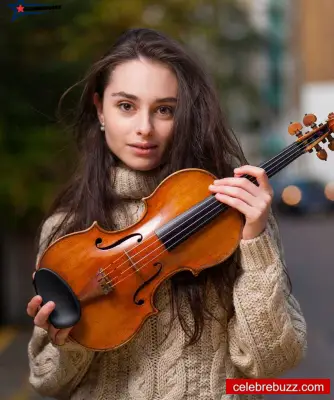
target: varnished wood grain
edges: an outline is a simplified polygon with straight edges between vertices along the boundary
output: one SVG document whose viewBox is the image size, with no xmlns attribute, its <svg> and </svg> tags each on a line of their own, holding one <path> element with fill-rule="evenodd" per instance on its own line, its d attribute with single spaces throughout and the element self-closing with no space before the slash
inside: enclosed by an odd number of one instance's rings
<svg viewBox="0 0 334 400">
<path fill-rule="evenodd" d="M 146 320 L 157 311 L 153 303 L 154 292 L 162 282 L 183 269 L 190 269 L 196 276 L 203 268 L 208 268 L 224 260 L 234 252 L 240 242 L 243 219 L 238 211 L 231 209 L 219 216 L 207 226 L 170 252 L 166 251 L 163 244 L 154 233 L 157 229 L 211 194 L 207 188 L 215 178 L 210 174 L 202 170 L 190 169 L 177 172 L 163 181 L 151 196 L 145 199 L 146 209 L 140 221 L 126 229 L 115 232 L 108 232 L 102 229 L 95 222 L 88 230 L 68 235 L 58 240 L 48 248 L 41 259 L 39 267 L 52 269 L 68 282 L 78 297 L 90 283 L 94 286 L 94 278 L 101 268 L 114 289 L 107 295 L 100 294 L 88 302 L 82 302 L 82 316 L 79 322 L 71 331 L 71 338 L 85 347 L 99 351 L 117 348 L 132 339 Z M 143 237 L 142 243 L 137 243 L 137 237 L 133 237 L 112 249 L 100 250 L 95 245 L 96 238 L 102 238 L 101 246 L 105 247 L 133 233 L 140 233 Z M 141 285 L 155 275 L 161 266 L 160 274 L 140 291 L 134 300 L 134 294 Z M 144 300 L 142 305 L 136 305 L 135 301 Z"/>
</svg>

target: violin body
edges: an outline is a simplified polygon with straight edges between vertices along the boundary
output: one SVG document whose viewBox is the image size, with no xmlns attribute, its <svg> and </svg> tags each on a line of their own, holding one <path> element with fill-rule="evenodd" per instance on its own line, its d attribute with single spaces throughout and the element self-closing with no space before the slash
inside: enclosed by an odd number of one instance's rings
<svg viewBox="0 0 334 400">
<path fill-rule="evenodd" d="M 70 333 L 70 338 L 85 347 L 98 351 L 114 349 L 130 341 L 150 316 L 158 312 L 153 302 L 154 294 L 160 284 L 179 271 L 190 270 L 194 275 L 227 259 L 236 249 L 240 241 L 244 220 L 242 215 L 235 209 L 229 208 L 194 233 L 190 229 L 208 214 L 205 210 L 200 216 L 197 211 L 180 222 L 180 216 L 199 203 L 204 201 L 217 201 L 207 188 L 216 177 L 205 171 L 198 169 L 185 169 L 177 172 L 165 179 L 149 197 L 144 198 L 145 210 L 140 220 L 128 228 L 117 231 L 106 231 L 95 222 L 86 230 L 66 235 L 52 243 L 41 257 L 35 277 L 36 292 L 41 294 L 44 300 L 52 300 L 57 287 L 49 288 L 43 297 L 42 280 L 38 281 L 39 271 L 50 271 L 67 286 L 80 306 L 80 316 Z M 59 306 L 66 304 L 69 294 L 65 293 L 59 302 Z M 188 238 L 178 243 L 175 239 L 176 235 L 182 239 L 182 228 Z M 51 285 L 51 280 L 48 274 L 44 281 Z M 56 305 L 54 313 L 60 312 L 57 308 L 57 297 L 54 297 Z M 188 232 L 184 227 L 184 221 L 188 221 Z"/>
</svg>

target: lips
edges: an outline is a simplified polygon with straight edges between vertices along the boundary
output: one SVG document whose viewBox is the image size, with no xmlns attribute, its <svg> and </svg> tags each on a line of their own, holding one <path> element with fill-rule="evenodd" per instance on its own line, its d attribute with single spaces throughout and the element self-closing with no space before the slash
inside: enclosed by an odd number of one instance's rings
<svg viewBox="0 0 334 400">
<path fill-rule="evenodd" d="M 150 149 L 155 148 L 158 146 L 154 144 L 140 143 L 133 143 L 135 144 L 130 144 L 129 146 L 137 148 L 147 150 L 145 149 Z"/>
</svg>

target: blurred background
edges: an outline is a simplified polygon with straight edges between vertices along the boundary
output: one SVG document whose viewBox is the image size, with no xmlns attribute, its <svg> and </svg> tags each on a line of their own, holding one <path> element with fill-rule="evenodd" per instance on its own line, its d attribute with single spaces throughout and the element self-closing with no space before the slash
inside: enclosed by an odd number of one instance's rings
<svg viewBox="0 0 334 400">
<path fill-rule="evenodd" d="M 0 32 L 0 65 L 2 76 L 0 87 L 0 156 L 1 164 L 0 197 L 1 232 L 0 253 L 0 400 L 42 399 L 29 389 L 26 347 L 33 325 L 26 315 L 26 305 L 33 294 L 31 275 L 34 267 L 36 231 L 51 200 L 73 165 L 73 150 L 70 133 L 60 128 L 56 122 L 55 113 L 60 96 L 70 86 L 82 78 L 89 65 L 104 53 L 118 35 L 129 27 L 149 27 L 161 30 L 186 44 L 203 59 L 215 80 L 224 109 L 250 163 L 255 165 L 272 157 L 296 139 L 287 132 L 290 121 L 302 121 L 304 113 L 314 113 L 320 122 L 324 122 L 330 112 L 334 112 L 334 49 L 333 0 L 166 0 L 162 2 L 155 0 L 69 0 L 60 2 L 42 2 L 38 4 L 62 4 L 62 9 L 35 15 L 24 15 L 13 21 L 10 2 L 1 1 Z M 285 248 L 287 265 L 293 285 L 293 292 L 300 302 L 307 321 L 309 350 L 306 359 L 286 376 L 308 378 L 334 378 L 334 329 L 333 306 L 334 273 L 332 260 L 334 193 L 334 155 L 327 149 L 328 161 L 320 161 L 314 152 L 304 155 L 271 180 L 275 191 L 274 204 Z M 299 398 L 318 399 L 319 395 L 306 395 Z M 293 399 L 292 395 L 278 396 L 275 399 Z"/>
</svg>

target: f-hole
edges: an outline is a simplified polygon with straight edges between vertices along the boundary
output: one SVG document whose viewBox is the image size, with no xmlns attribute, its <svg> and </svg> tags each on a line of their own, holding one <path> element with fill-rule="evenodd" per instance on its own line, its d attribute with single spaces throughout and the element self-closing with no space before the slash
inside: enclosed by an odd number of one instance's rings
<svg viewBox="0 0 334 400">
<path fill-rule="evenodd" d="M 111 244 L 111 245 L 104 247 L 100 246 L 103 240 L 101 237 L 100 239 L 100 237 L 95 240 L 95 245 L 98 249 L 103 250 L 108 250 L 117 246 L 127 240 L 133 237 L 138 236 L 137 242 L 139 243 L 143 240 L 143 236 L 139 233 L 133 233 L 135 234 L 131 234 L 123 238 L 122 238 L 114 243 Z"/>
<path fill-rule="evenodd" d="M 153 264 L 154 267 L 158 267 L 158 269 L 156 273 L 150 278 L 146 281 L 141 284 L 134 294 L 133 299 L 134 303 L 139 306 L 143 305 L 144 304 L 144 300 L 142 299 L 137 299 L 137 295 L 138 296 L 140 291 L 157 277 L 160 273 L 163 267 L 163 265 L 159 262 Z"/>
</svg>

